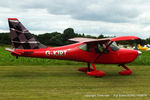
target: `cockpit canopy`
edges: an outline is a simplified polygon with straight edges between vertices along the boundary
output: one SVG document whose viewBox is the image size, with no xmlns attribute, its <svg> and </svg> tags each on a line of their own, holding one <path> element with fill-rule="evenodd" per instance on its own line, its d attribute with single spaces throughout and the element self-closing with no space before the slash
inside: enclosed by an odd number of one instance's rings
<svg viewBox="0 0 150 100">
<path fill-rule="evenodd" d="M 104 50 L 109 43 L 104 44 L 100 43 L 99 43 L 95 45 L 94 48 L 97 53 L 104 53 L 102 52 L 107 53 L 110 51 L 107 49 L 105 52 Z M 91 44 L 83 44 L 79 46 L 80 49 L 86 51 L 90 51 L 91 50 L 90 45 Z M 112 51 L 116 51 L 120 49 L 119 48 L 115 43 L 114 41 L 108 48 L 110 48 Z"/>
</svg>

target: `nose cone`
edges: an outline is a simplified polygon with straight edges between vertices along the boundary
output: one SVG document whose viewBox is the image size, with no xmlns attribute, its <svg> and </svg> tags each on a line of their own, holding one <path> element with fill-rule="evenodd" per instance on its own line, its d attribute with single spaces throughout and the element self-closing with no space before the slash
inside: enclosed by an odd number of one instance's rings
<svg viewBox="0 0 150 100">
<path fill-rule="evenodd" d="M 120 52 L 119 57 L 123 64 L 124 63 L 129 63 L 135 60 L 140 53 L 141 55 L 141 52 L 139 52 L 136 50 L 125 49 L 121 49 Z"/>
</svg>

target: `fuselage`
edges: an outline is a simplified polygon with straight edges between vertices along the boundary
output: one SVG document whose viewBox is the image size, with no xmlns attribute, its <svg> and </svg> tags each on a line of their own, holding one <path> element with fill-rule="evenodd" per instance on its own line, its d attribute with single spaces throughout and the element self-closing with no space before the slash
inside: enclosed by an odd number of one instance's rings
<svg viewBox="0 0 150 100">
<path fill-rule="evenodd" d="M 50 47 L 39 49 L 18 49 L 14 50 L 17 52 L 21 52 L 21 55 L 19 56 L 30 57 L 43 58 L 54 59 L 71 60 L 83 62 L 91 62 L 103 64 L 124 64 L 129 63 L 133 61 L 137 58 L 138 54 L 139 53 L 135 50 L 125 49 L 120 49 L 114 50 L 110 47 L 108 47 L 107 52 L 97 52 L 94 46 L 92 45 L 89 46 L 90 50 L 84 50 L 84 47 L 85 43 L 75 43 L 77 44 L 66 45 L 68 46 L 54 47 Z"/>
</svg>

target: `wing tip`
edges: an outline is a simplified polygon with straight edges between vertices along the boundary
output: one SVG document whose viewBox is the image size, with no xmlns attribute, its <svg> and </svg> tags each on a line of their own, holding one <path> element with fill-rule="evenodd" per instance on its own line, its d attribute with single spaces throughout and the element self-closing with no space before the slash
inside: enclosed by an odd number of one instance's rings
<svg viewBox="0 0 150 100">
<path fill-rule="evenodd" d="M 121 41 L 134 40 L 141 39 L 139 37 L 135 36 L 121 36 L 113 38 L 112 37 L 111 41 Z"/>
</svg>

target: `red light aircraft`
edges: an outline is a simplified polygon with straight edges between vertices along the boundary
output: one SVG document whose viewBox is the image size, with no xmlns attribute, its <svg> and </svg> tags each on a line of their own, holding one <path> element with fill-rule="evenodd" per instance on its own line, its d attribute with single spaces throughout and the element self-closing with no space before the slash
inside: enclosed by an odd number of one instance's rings
<svg viewBox="0 0 150 100">
<path fill-rule="evenodd" d="M 126 36 L 111 38 L 98 39 L 80 38 L 73 38 L 69 40 L 74 41 L 78 42 L 77 43 L 69 45 L 58 47 L 48 47 L 42 44 L 36 40 L 33 36 L 22 24 L 17 18 L 8 18 L 9 25 L 10 29 L 11 40 L 13 48 L 13 49 L 6 48 L 7 51 L 11 52 L 12 55 L 16 56 L 17 59 L 19 57 L 17 56 L 29 57 L 44 58 L 53 59 L 72 60 L 76 61 L 85 62 L 88 64 L 87 67 L 78 69 L 79 71 L 86 72 L 87 75 L 95 76 L 97 77 L 104 76 L 105 72 L 97 70 L 96 71 L 95 63 L 98 64 L 117 64 L 126 69 L 123 71 L 119 72 L 119 74 L 124 75 L 128 75 L 132 74 L 132 70 L 125 66 L 125 64 L 129 63 L 135 60 L 137 57 L 141 52 L 137 51 L 138 50 L 122 49 L 118 48 L 117 46 L 113 44 L 114 41 L 118 41 L 133 40 L 139 39 L 138 37 L 134 36 Z M 93 67 L 92 69 L 90 66 L 91 64 Z"/>
</svg>

